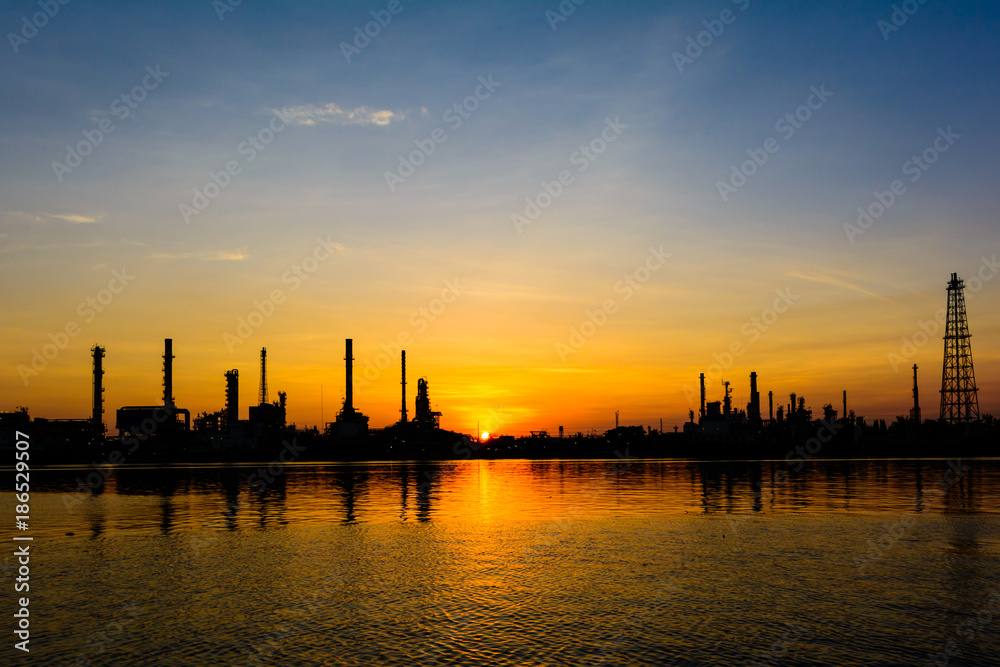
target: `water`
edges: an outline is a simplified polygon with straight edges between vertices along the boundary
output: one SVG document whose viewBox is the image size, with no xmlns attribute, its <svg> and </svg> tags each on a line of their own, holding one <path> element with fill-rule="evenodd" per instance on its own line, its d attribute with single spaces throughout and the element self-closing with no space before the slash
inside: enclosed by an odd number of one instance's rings
<svg viewBox="0 0 1000 667">
<path fill-rule="evenodd" d="M 69 468 L 32 473 L 32 652 L 26 661 L 9 647 L 0 650 L 0 664 L 189 665 L 850 665 L 1000 665 L 1000 460 L 926 461 L 815 461 L 793 475 L 785 462 L 527 461 L 289 465 L 269 482 L 255 466 L 120 468 L 96 495 L 73 490 L 89 471 Z M 13 496 L 4 493 L 3 521 L 12 521 Z M 9 556 L 2 565 L 9 584 L 14 575 Z"/>
</svg>

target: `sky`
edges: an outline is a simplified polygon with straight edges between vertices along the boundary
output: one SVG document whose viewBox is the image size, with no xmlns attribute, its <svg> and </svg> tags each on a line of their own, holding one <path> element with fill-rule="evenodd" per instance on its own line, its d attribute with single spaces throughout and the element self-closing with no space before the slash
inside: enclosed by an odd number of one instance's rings
<svg viewBox="0 0 1000 667">
<path fill-rule="evenodd" d="M 287 391 L 288 419 L 302 427 L 332 420 L 344 397 L 344 339 L 354 339 L 356 405 L 378 428 L 399 419 L 399 348 L 406 349 L 410 415 L 418 377 L 426 377 L 443 427 L 465 432 L 604 431 L 615 423 L 677 427 L 697 408 L 697 374 L 708 374 L 708 400 L 720 400 L 727 380 L 740 407 L 749 401 L 749 372 L 780 406 L 796 391 L 816 413 L 848 391 L 848 408 L 873 420 L 908 413 L 913 365 L 919 366 L 923 415 L 936 418 L 941 377 L 943 310 L 951 272 L 964 279 L 981 411 L 1000 414 L 1000 278 L 996 176 L 1000 6 L 990 2 L 596 2 L 170 2 L 69 2 L 63 5 L 16 0 L 0 7 L 0 275 L 5 295 L 0 307 L 0 410 L 27 405 L 34 417 L 87 418 L 91 399 L 90 348 L 105 346 L 105 420 L 112 429 L 116 407 L 160 403 L 163 338 L 173 338 L 175 402 L 195 413 L 223 408 L 226 370 L 241 371 L 241 417 L 257 399 L 260 349 L 268 350 L 270 400 Z"/>
</svg>

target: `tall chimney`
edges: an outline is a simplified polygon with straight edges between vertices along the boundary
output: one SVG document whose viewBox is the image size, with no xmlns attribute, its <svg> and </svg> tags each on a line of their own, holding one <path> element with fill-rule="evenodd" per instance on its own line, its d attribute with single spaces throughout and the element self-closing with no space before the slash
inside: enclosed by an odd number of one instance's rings
<svg viewBox="0 0 1000 667">
<path fill-rule="evenodd" d="M 239 391 L 239 381 L 237 368 L 232 370 L 225 372 L 226 384 L 226 418 L 228 426 L 235 426 L 238 421 Z"/>
<path fill-rule="evenodd" d="M 705 374 L 701 372 L 700 377 L 700 415 L 703 419 L 706 415 L 706 397 L 705 378 Z"/>
<path fill-rule="evenodd" d="M 268 403 L 268 392 L 266 366 L 266 348 L 262 347 L 260 357 L 260 381 L 258 401 L 260 406 Z"/>
<path fill-rule="evenodd" d="M 103 373 L 102 361 L 105 354 L 105 348 L 97 345 L 92 348 L 93 356 L 93 402 L 92 421 L 94 429 L 99 433 L 103 434 L 105 431 L 103 420 Z"/>
<path fill-rule="evenodd" d="M 769 391 L 768 395 L 769 397 L 769 421 L 773 423 L 774 419 L 773 398 L 773 391 Z"/>
<path fill-rule="evenodd" d="M 346 391 L 343 412 L 348 413 L 353 412 L 353 339 L 346 339 L 346 354 L 345 358 L 346 366 Z"/>
<path fill-rule="evenodd" d="M 911 417 L 918 425 L 921 424 L 921 410 L 919 404 L 919 398 L 917 376 L 918 365 L 914 364 L 913 369 L 913 398 L 914 404 Z"/>
<path fill-rule="evenodd" d="M 172 361 L 175 357 L 172 353 L 172 339 L 165 339 L 165 340 L 165 350 L 163 358 L 163 368 L 164 378 L 163 382 L 164 390 L 163 400 L 165 406 L 174 407 L 174 398 L 172 392 Z"/>
<path fill-rule="evenodd" d="M 401 354 L 402 382 L 401 380 L 402 390 L 401 419 L 401 423 L 407 423 L 406 390 L 406 353 L 404 349 Z"/>
<path fill-rule="evenodd" d="M 751 411 L 750 418 L 755 421 L 759 421 L 761 416 L 760 413 L 760 399 L 757 386 L 757 372 L 751 372 L 750 377 L 750 384 L 751 396 L 750 401 Z"/>
<path fill-rule="evenodd" d="M 843 390 L 843 417 L 846 422 L 848 416 L 847 409 L 847 394 L 846 390 Z"/>
</svg>

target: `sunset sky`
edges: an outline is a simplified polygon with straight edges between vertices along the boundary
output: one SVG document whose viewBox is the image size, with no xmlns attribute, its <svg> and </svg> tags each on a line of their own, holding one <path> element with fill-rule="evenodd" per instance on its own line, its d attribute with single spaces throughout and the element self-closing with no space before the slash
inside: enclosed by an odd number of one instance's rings
<svg viewBox="0 0 1000 667">
<path fill-rule="evenodd" d="M 34 30 L 37 2 L 17 0 L 0 9 L 5 44 L 0 49 L 0 275 L 5 293 L 0 309 L 0 411 L 26 404 L 37 418 L 87 417 L 90 409 L 90 347 L 105 345 L 106 422 L 111 430 L 116 407 L 159 403 L 163 338 L 174 339 L 176 403 L 194 413 L 223 408 L 225 370 L 240 369 L 242 418 L 257 397 L 259 349 L 268 348 L 270 398 L 287 391 L 289 422 L 313 425 L 334 416 L 344 395 L 344 338 L 355 339 L 355 405 L 379 428 L 400 416 L 398 339 L 406 340 L 410 411 L 418 377 L 426 376 L 444 428 L 501 432 L 606 430 L 620 409 L 622 423 L 672 427 L 686 421 L 700 372 L 709 373 L 709 400 L 722 400 L 722 379 L 732 381 L 737 406 L 749 401 L 749 372 L 783 405 L 794 390 L 817 412 L 848 390 L 849 407 L 862 415 L 890 419 L 910 409 L 911 366 L 919 364 L 924 416 L 937 417 L 943 343 L 931 325 L 953 271 L 965 280 L 981 411 L 1000 414 L 1000 202 L 997 182 L 1000 6 L 993 2 L 929 2 L 894 18 L 892 2 L 795 3 L 750 1 L 601 3 L 541 2 L 482 3 L 390 2 L 69 2 Z M 43 367 L 32 358 L 68 328 L 80 330 Z M 858 228 L 859 206 L 873 214 Z"/>
</svg>

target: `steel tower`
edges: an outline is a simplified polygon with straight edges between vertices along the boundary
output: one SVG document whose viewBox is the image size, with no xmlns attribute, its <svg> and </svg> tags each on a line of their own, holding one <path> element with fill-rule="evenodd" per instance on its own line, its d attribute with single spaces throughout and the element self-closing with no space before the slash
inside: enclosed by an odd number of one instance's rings
<svg viewBox="0 0 1000 667">
<path fill-rule="evenodd" d="M 971 349 L 971 336 L 969 332 L 964 295 L 964 282 L 953 272 L 947 288 L 948 295 L 946 329 L 944 339 L 944 352 L 940 412 L 940 418 L 952 424 L 978 421 L 980 416 Z"/>
</svg>

